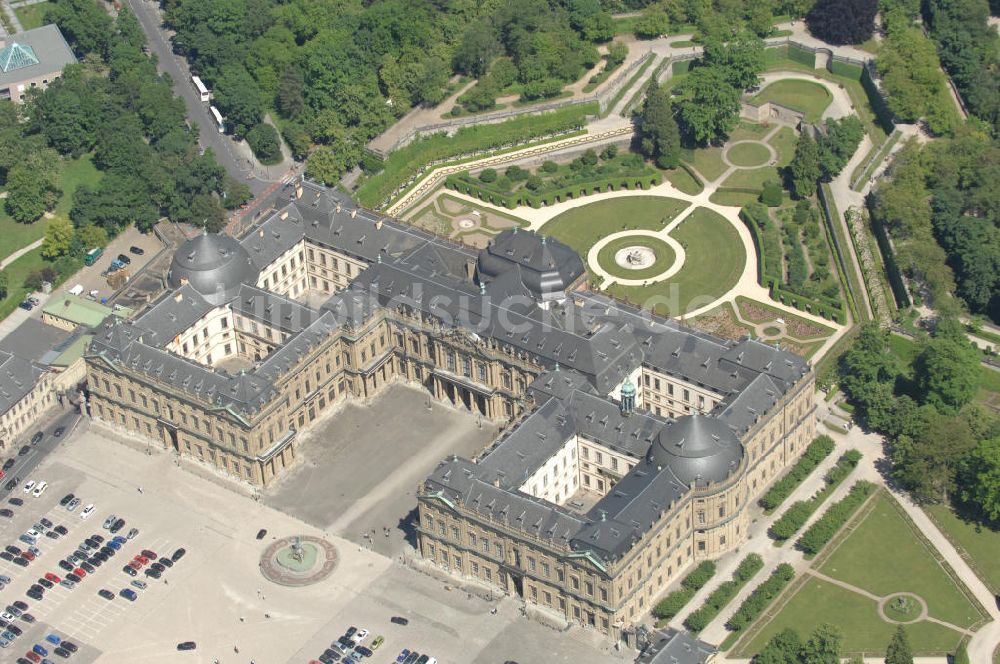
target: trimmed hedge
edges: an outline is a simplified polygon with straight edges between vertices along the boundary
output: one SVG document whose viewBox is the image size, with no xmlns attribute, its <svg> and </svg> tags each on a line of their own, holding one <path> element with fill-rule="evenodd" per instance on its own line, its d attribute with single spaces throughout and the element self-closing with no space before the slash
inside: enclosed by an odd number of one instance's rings
<svg viewBox="0 0 1000 664">
<path fill-rule="evenodd" d="M 824 477 L 824 486 L 818 491 L 810 499 L 793 503 L 771 527 L 768 533 L 772 538 L 782 542 L 788 539 L 798 531 L 832 492 L 850 473 L 857 465 L 863 455 L 856 450 L 850 450 L 842 455 Z"/>
<path fill-rule="evenodd" d="M 816 555 L 823 547 L 877 489 L 877 485 L 868 481 L 860 480 L 852 486 L 847 496 L 829 507 L 825 513 L 797 540 L 797 547 L 808 555 Z"/>
<path fill-rule="evenodd" d="M 708 625 L 751 578 L 763 568 L 763 559 L 757 554 L 751 553 L 742 560 L 733 574 L 732 579 L 721 584 L 711 593 L 702 606 L 687 616 L 684 621 L 685 627 L 694 632 L 699 632 Z"/>
<path fill-rule="evenodd" d="M 489 203 L 512 209 L 522 205 L 527 205 L 535 208 L 598 193 L 610 191 L 637 189 L 641 190 L 661 184 L 663 180 L 663 172 L 651 170 L 634 174 L 621 174 L 596 178 L 560 188 L 532 192 L 524 188 L 508 193 L 498 192 L 485 187 L 468 176 L 453 175 L 446 178 L 445 185 L 449 188 L 478 198 Z"/>
<path fill-rule="evenodd" d="M 779 480 L 770 489 L 757 503 L 767 511 L 772 511 L 782 503 L 811 473 L 835 448 L 835 443 L 829 436 L 821 435 L 810 444 L 796 464 Z"/>
<path fill-rule="evenodd" d="M 756 587 L 726 623 L 726 628 L 734 632 L 740 631 L 746 627 L 758 617 L 781 592 L 795 576 L 794 569 L 787 563 L 780 563 L 772 572 L 768 579 Z"/>
<path fill-rule="evenodd" d="M 356 200 L 364 206 L 376 209 L 411 177 L 420 172 L 431 162 L 489 151 L 526 143 L 545 136 L 567 132 L 584 127 L 587 117 L 599 114 L 599 106 L 596 102 L 571 106 L 538 114 L 525 114 L 497 124 L 481 124 L 462 127 L 452 136 L 441 133 L 423 137 L 394 152 L 382 162 L 382 170 L 370 176 L 355 192 Z M 369 159 L 364 162 L 370 164 L 374 161 Z"/>
<path fill-rule="evenodd" d="M 794 286 L 785 279 L 781 248 L 782 240 L 779 231 L 767 212 L 767 207 L 758 202 L 747 204 L 740 212 L 740 217 L 750 230 L 758 256 L 758 280 L 761 285 L 769 289 L 773 298 L 789 306 L 818 315 L 841 324 L 846 323 L 846 315 L 843 302 L 839 299 L 822 296 L 811 298 L 794 292 Z M 790 253 L 789 258 L 790 274 L 797 261 Z"/>
<path fill-rule="evenodd" d="M 654 606 L 652 613 L 656 618 L 669 620 L 678 614 L 700 588 L 704 586 L 715 574 L 716 568 L 714 561 L 706 560 L 701 563 L 681 581 L 681 588 L 670 593 Z"/>
</svg>

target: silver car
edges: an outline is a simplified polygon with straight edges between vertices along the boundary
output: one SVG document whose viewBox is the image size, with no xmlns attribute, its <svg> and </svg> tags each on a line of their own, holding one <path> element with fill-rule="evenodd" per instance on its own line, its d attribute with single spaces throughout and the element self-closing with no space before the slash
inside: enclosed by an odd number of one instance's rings
<svg viewBox="0 0 1000 664">
<path fill-rule="evenodd" d="M 106 519 L 103 524 L 103 528 L 110 531 L 111 526 L 116 522 L 117 518 L 116 514 L 111 514 Z"/>
<path fill-rule="evenodd" d="M 81 500 L 78 498 L 74 498 L 67 504 L 66 509 L 69 511 L 73 511 L 81 504 Z"/>
</svg>

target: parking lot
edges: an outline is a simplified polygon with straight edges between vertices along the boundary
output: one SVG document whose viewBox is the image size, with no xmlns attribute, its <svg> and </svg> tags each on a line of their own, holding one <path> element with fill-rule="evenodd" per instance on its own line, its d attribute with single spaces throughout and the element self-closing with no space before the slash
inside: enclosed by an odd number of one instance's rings
<svg viewBox="0 0 1000 664">
<path fill-rule="evenodd" d="M 400 384 L 392 386 L 368 405 L 349 403 L 313 428 L 299 449 L 299 456 L 306 461 L 265 492 L 264 503 L 354 541 L 373 545 L 376 551 L 391 556 L 396 556 L 412 547 L 408 518 L 416 506 L 415 492 L 420 482 L 449 454 L 472 457 L 497 436 L 497 428 L 464 411 L 436 402 L 427 407 L 428 395 L 421 389 Z M 383 528 L 390 528 L 389 537 L 384 537 Z M 379 413 L 392 413 L 391 417 L 380 417 Z"/>
<path fill-rule="evenodd" d="M 43 537 L 38 546 L 43 554 L 25 569 L 0 559 L 0 573 L 12 577 L 12 583 L 0 592 L 0 606 L 23 599 L 37 620 L 11 647 L 0 651 L 0 662 L 13 662 L 50 632 L 72 640 L 80 649 L 67 662 L 230 662 L 266 664 L 288 662 L 304 664 L 317 657 L 351 625 L 369 629 L 371 636 L 384 635 L 385 642 L 365 664 L 391 664 L 403 648 L 430 654 L 442 664 L 518 662 L 622 662 L 594 632 L 578 629 L 560 633 L 520 617 L 520 602 L 508 599 L 494 603 L 460 592 L 382 555 L 177 468 L 168 453 L 145 454 L 104 438 L 99 429 L 80 426 L 29 478 L 49 482 L 48 490 L 38 499 L 13 491 L 26 502 L 10 520 L 0 520 L 0 550 L 43 516 L 68 528 L 68 535 L 54 541 Z M 336 546 L 340 560 L 331 576 L 317 584 L 296 589 L 267 582 L 258 570 L 260 554 L 273 539 L 297 534 L 324 537 Z M 47 571 L 65 576 L 57 563 L 93 532 L 108 536 L 101 524 L 110 512 L 119 516 L 140 532 L 119 553 L 71 589 L 55 586 L 39 602 L 25 598 L 25 590 Z M 133 580 L 121 572 L 122 564 L 144 548 L 168 554 L 178 547 L 185 547 L 188 555 L 138 593 L 137 601 L 101 599 L 96 592 L 102 588 L 117 593 Z M 59 499 L 71 491 L 84 501 L 73 513 L 58 506 Z M 336 483 L 316 484 L 304 501 L 337 487 Z M 84 522 L 78 515 L 86 503 L 95 503 L 94 515 Z M 177 652 L 178 642 L 196 641 L 197 650 Z M 408 617 L 408 626 L 392 625 L 388 619 L 396 615 Z M 260 528 L 268 529 L 264 540 L 255 539 Z"/>
<path fill-rule="evenodd" d="M 96 289 L 99 293 L 97 298 L 110 297 L 112 290 L 105 277 L 100 274 L 107 270 L 112 260 L 120 254 L 126 254 L 132 262 L 128 265 L 129 275 L 134 275 L 164 247 L 154 234 L 142 234 L 131 225 L 111 242 L 93 266 L 84 267 L 63 284 L 63 290 L 69 290 L 77 284 L 83 285 L 85 295 Z M 137 255 L 129 251 L 131 246 L 141 247 L 144 251 L 144 255 Z"/>
</svg>

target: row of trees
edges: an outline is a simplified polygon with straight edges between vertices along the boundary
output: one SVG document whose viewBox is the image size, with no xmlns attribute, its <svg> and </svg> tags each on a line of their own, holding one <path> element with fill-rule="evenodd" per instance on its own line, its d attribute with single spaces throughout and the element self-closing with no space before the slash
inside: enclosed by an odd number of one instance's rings
<svg viewBox="0 0 1000 664">
<path fill-rule="evenodd" d="M 842 635 L 837 627 L 827 624 L 820 624 L 805 643 L 794 629 L 786 629 L 772 637 L 763 650 L 752 658 L 752 664 L 837 664 L 841 663 L 842 645 Z M 887 646 L 885 664 L 913 664 L 913 656 L 904 627 L 899 625 Z M 955 654 L 954 660 L 956 664 L 966 664 L 968 660 L 964 647 Z M 847 660 L 847 664 L 862 664 L 864 660 L 859 654 Z"/>
<path fill-rule="evenodd" d="M 924 22 L 937 44 L 941 62 L 957 86 L 970 113 L 990 126 L 994 135 L 1000 134 L 1000 37 L 997 32 L 988 22 L 990 10 L 987 0 L 926 0 L 922 5 Z M 995 3 L 994 12 L 1000 14 L 1000 3 Z"/>
<path fill-rule="evenodd" d="M 66 156 L 75 157 L 92 152 L 94 164 L 106 174 L 97 186 L 81 186 L 75 194 L 70 217 L 76 227 L 99 226 L 111 237 L 132 223 L 147 231 L 163 214 L 178 222 L 187 222 L 217 230 L 224 224 L 225 207 L 235 207 L 249 199 L 248 187 L 227 177 L 210 152 L 200 155 L 194 132 L 187 126 L 183 102 L 173 96 L 171 82 L 157 73 L 156 65 L 144 52 L 144 36 L 133 14 L 123 9 L 114 20 L 93 0 L 56 0 L 48 15 L 66 35 L 83 64 L 70 66 L 44 92 L 35 92 L 27 102 L 27 133 L 41 137 L 49 147 Z"/>
<path fill-rule="evenodd" d="M 626 2 L 624 7 L 639 5 L 644 7 L 641 17 L 635 21 L 634 30 L 640 38 L 654 38 L 664 35 L 683 26 L 694 26 L 696 32 L 703 38 L 726 41 L 744 30 L 748 30 L 763 38 L 771 34 L 775 17 L 786 15 L 797 17 L 802 16 L 810 9 L 814 0 L 756 0 L 749 2 L 698 0 L 640 0 L 636 2 Z"/>
<path fill-rule="evenodd" d="M 901 269 L 913 280 L 923 285 L 937 307 L 947 306 L 955 293 L 972 313 L 987 315 L 1000 322 L 1000 140 L 991 137 L 973 123 L 958 130 L 953 139 L 936 141 L 923 148 L 914 142 L 905 146 L 897 155 L 889 171 L 892 179 L 877 190 L 872 208 L 875 221 L 884 225 L 894 238 Z"/>
<path fill-rule="evenodd" d="M 0 101 L 0 183 L 4 184 L 7 194 L 3 204 L 7 213 L 20 224 L 33 222 L 54 206 L 61 192 L 59 185 L 59 155 L 49 147 L 43 137 L 36 134 L 29 134 L 19 115 L 17 107 L 11 101 Z"/>
<path fill-rule="evenodd" d="M 940 502 L 953 499 L 989 520 L 1000 519 L 1000 417 L 971 402 L 979 386 L 979 352 L 965 336 L 963 326 L 952 318 L 942 318 L 933 334 L 919 340 L 912 360 L 893 353 L 889 333 L 874 324 L 863 326 L 856 341 L 842 359 L 840 383 L 871 427 L 885 434 L 889 442 L 893 477 L 920 502 Z"/>
</svg>

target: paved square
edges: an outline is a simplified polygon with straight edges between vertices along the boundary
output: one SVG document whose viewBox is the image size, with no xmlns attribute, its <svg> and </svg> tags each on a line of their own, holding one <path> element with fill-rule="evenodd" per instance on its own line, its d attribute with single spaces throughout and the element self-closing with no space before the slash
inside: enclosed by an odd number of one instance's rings
<svg viewBox="0 0 1000 664">
<path fill-rule="evenodd" d="M 24 598 L 38 620 L 11 648 L 0 651 L 0 662 L 12 662 L 50 632 L 69 638 L 81 647 L 72 662 L 213 663 L 305 663 L 317 656 L 351 624 L 385 636 L 387 641 L 366 664 L 391 664 L 402 647 L 429 653 L 444 664 L 517 662 L 583 662 L 598 664 L 623 662 L 594 631 L 574 629 L 561 633 L 520 617 L 520 603 L 508 598 L 495 604 L 465 593 L 381 555 L 177 468 L 168 453 L 145 454 L 104 438 L 100 429 L 82 427 L 32 475 L 51 484 L 38 500 L 14 491 L 26 500 L 11 520 L 0 523 L 0 545 L 16 542 L 17 536 L 44 515 L 70 529 L 69 535 L 58 540 L 41 539 L 42 556 L 25 570 L 0 560 L 0 574 L 10 575 L 14 582 L 0 593 L 0 604 Z M 313 586 L 292 589 L 267 582 L 257 569 L 261 552 L 274 539 L 299 534 L 323 536 L 336 547 L 341 560 L 329 578 Z M 139 536 L 72 590 L 58 587 L 46 591 L 42 602 L 25 599 L 24 590 L 48 570 L 63 576 L 55 561 L 68 555 L 86 536 L 102 530 L 103 519 L 112 511 L 140 530 Z M 125 561 L 144 548 L 167 554 L 183 545 L 188 554 L 132 601 L 118 597 L 108 602 L 96 594 L 103 587 L 116 593 L 132 580 L 120 571 Z M 326 472 L 342 476 L 345 495 L 329 499 L 349 507 L 348 493 L 368 502 L 395 473 L 388 464 L 402 457 L 404 466 L 419 444 L 367 453 L 372 474 L 358 480 L 325 459 Z M 363 425 L 375 431 L 422 431 L 426 421 L 403 418 L 403 424 L 392 424 L 389 417 L 375 423 L 377 409 L 353 414 L 347 409 L 341 426 Z M 58 506 L 58 500 L 69 491 L 98 507 L 89 521 Z M 339 484 L 318 475 L 303 500 Z M 469 441 L 468 432 L 480 433 L 474 419 L 455 429 L 456 440 Z M 403 628 L 388 622 L 392 615 L 406 615 L 411 624 Z M 196 651 L 177 652 L 177 642 L 195 640 Z M 438 412 L 431 414 L 440 431 L 452 432 L 452 424 L 443 425 Z M 409 466 L 398 470 L 401 485 L 409 482 Z M 448 410 L 447 422 L 471 419 Z M 409 503 L 395 500 L 387 501 L 396 512 Z M 351 453 L 363 454 L 358 441 L 350 440 Z M 263 542 L 254 537 L 262 526 L 269 531 Z M 362 519 L 374 508 L 370 506 L 357 512 Z"/>
<path fill-rule="evenodd" d="M 428 410 L 428 394 L 421 389 L 400 384 L 391 387 L 369 404 L 348 403 L 312 428 L 297 451 L 304 462 L 264 493 L 264 503 L 355 542 L 369 541 L 363 534 L 371 535 L 377 552 L 394 556 L 406 550 L 408 516 L 416 509 L 415 493 L 418 484 L 449 454 L 472 457 L 496 437 L 497 428 L 469 413 L 434 401 Z M 383 528 L 390 528 L 390 537 L 384 537 Z"/>
</svg>

